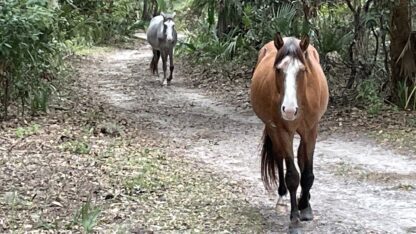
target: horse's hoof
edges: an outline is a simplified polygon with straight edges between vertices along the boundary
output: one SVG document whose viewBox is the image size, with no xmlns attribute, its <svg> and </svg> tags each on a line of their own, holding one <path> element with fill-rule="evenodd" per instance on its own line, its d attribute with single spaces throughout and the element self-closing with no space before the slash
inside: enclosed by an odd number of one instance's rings
<svg viewBox="0 0 416 234">
<path fill-rule="evenodd" d="M 300 215 L 298 210 L 294 211 L 291 211 L 290 218 L 290 220 L 291 224 L 289 225 L 295 225 L 300 224 Z"/>
<path fill-rule="evenodd" d="M 167 84 L 167 83 L 166 79 L 161 79 L 160 83 L 162 87 L 163 86 Z"/>
<path fill-rule="evenodd" d="M 309 221 L 313 220 L 314 216 L 313 218 L 313 212 L 310 205 L 308 205 L 308 207 L 302 210 L 300 210 L 300 220 L 303 221 Z"/>
<path fill-rule="evenodd" d="M 289 229 L 288 233 L 291 234 L 301 234 L 302 232 L 300 227 L 289 227 Z"/>
<path fill-rule="evenodd" d="M 296 216 L 291 218 L 291 221 L 289 225 L 289 229 L 288 233 L 293 234 L 298 234 L 302 233 L 300 228 L 301 224 L 300 220 L 298 216 Z"/>
</svg>

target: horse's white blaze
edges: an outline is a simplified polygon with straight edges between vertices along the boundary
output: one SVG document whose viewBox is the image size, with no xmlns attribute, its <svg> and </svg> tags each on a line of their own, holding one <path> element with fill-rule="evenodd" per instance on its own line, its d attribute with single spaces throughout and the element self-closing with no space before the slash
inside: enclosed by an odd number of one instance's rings
<svg viewBox="0 0 416 234">
<path fill-rule="evenodd" d="M 168 20 L 164 23 L 166 26 L 166 32 L 167 40 L 169 41 L 173 41 L 173 26 L 175 25 L 173 21 L 172 20 Z"/>
<path fill-rule="evenodd" d="M 295 113 L 298 109 L 297 96 L 297 92 L 296 81 L 299 70 L 304 69 L 304 65 L 297 59 L 291 58 L 293 57 L 288 56 L 281 61 L 276 67 L 281 68 L 285 75 L 284 90 L 284 95 L 281 109 L 283 118 L 287 120 L 295 120 Z M 284 107 L 285 111 L 282 111 Z"/>
</svg>

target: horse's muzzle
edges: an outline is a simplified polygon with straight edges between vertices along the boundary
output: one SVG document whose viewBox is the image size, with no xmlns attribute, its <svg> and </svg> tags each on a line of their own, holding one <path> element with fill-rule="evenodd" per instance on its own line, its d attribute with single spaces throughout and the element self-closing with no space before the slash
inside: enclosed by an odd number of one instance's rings
<svg viewBox="0 0 416 234">
<path fill-rule="evenodd" d="M 282 113 L 282 117 L 284 120 L 291 121 L 295 120 L 297 116 L 299 107 L 288 107 L 282 106 L 281 113 Z"/>
<path fill-rule="evenodd" d="M 172 39 L 167 39 L 168 44 L 174 44 L 174 40 Z"/>
</svg>

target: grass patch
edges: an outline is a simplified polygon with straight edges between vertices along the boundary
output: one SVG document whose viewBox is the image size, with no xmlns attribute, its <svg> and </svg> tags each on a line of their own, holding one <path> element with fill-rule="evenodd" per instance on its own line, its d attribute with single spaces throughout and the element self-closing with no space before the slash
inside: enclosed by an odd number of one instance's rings
<svg viewBox="0 0 416 234">
<path fill-rule="evenodd" d="M 188 162 L 166 157 L 162 151 L 155 149 L 143 149 L 125 156 L 123 161 L 110 158 L 107 164 L 117 166 L 111 171 L 133 171 L 134 173 L 128 175 L 123 185 L 124 194 L 142 205 L 141 209 L 137 211 L 137 219 L 142 223 L 145 230 L 164 231 L 216 232 L 220 231 L 239 232 L 261 232 L 263 219 L 259 211 L 246 202 L 241 194 L 241 189 L 227 181 L 198 168 Z"/>
<path fill-rule="evenodd" d="M 74 222 L 72 223 L 76 224 L 81 225 L 86 233 L 90 233 L 92 232 L 94 227 L 98 224 L 99 218 L 101 211 L 98 207 L 94 207 L 90 199 L 89 200 L 85 202 L 77 212 L 74 217 Z"/>
<path fill-rule="evenodd" d="M 408 127 L 407 129 L 388 129 L 386 132 L 385 130 L 373 131 L 370 134 L 370 136 L 376 139 L 378 143 L 382 143 L 391 145 L 395 146 L 396 149 L 408 151 L 410 150 L 411 152 L 416 153 L 416 128 L 412 127 Z"/>
<path fill-rule="evenodd" d="M 82 140 L 72 140 L 62 143 L 61 146 L 62 150 L 77 154 L 89 154 L 91 150 L 91 146 L 86 141 Z"/>
<path fill-rule="evenodd" d="M 90 47 L 86 46 L 84 47 L 80 47 L 75 49 L 74 52 L 76 55 L 85 56 L 97 54 L 107 53 L 113 51 L 114 49 L 113 47 L 105 46 L 92 46 Z"/>
<path fill-rule="evenodd" d="M 24 138 L 29 136 L 34 135 L 38 133 L 40 129 L 40 126 L 37 124 L 32 124 L 32 125 L 25 127 L 19 127 L 15 130 L 15 134 L 17 138 Z"/>
</svg>

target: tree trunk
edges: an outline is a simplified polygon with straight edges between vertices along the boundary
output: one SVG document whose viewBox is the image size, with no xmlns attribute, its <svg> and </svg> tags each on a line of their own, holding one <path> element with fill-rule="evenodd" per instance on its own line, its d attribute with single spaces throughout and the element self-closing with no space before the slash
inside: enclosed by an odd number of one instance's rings
<svg viewBox="0 0 416 234">
<path fill-rule="evenodd" d="M 150 0 L 144 0 L 143 3 L 142 19 L 143 20 L 149 20 L 151 19 L 151 15 L 149 13 L 149 6 L 148 1 Z"/>
<path fill-rule="evenodd" d="M 311 2 L 307 0 L 302 0 L 303 11 L 304 15 L 304 19 L 307 23 L 309 20 L 309 19 L 317 17 L 317 15 L 320 3 L 320 0 L 312 0 Z"/>
<path fill-rule="evenodd" d="M 368 43 L 365 39 L 366 34 L 366 30 L 365 23 L 363 18 L 367 15 L 374 0 L 366 0 L 364 4 L 360 1 L 354 1 L 353 4 L 350 0 L 346 0 L 348 8 L 352 11 L 354 18 L 354 38 L 352 42 L 349 46 L 349 55 L 351 63 L 351 72 L 349 80 L 347 81 L 346 88 L 352 88 L 356 79 L 359 74 L 360 70 L 357 69 L 360 64 L 364 66 L 361 70 L 364 71 L 364 76 L 366 77 L 372 73 L 372 68 L 368 66 L 366 62 L 362 58 L 363 56 L 367 56 L 367 43 Z"/>
<path fill-rule="evenodd" d="M 408 40 L 411 30 L 409 15 L 409 0 L 399 0 L 399 3 L 394 6 L 392 12 L 392 16 L 390 26 L 390 35 L 391 39 L 390 48 L 390 55 L 391 59 L 390 63 L 391 67 L 391 98 L 394 103 L 399 104 L 400 97 L 399 96 L 399 87 L 400 83 L 405 83 L 406 77 L 401 71 L 401 66 L 399 58 Z"/>
<path fill-rule="evenodd" d="M 217 35 L 219 38 L 223 38 L 226 33 L 227 33 L 228 23 L 226 12 L 226 9 L 224 0 L 220 0 L 219 5 L 218 14 L 217 31 Z"/>
<path fill-rule="evenodd" d="M 217 32 L 217 36 L 221 39 L 225 37 L 226 35 L 227 34 L 238 26 L 241 26 L 241 20 L 240 15 L 236 14 L 237 9 L 235 8 L 236 6 L 226 1 L 230 1 L 228 0 L 219 0 L 218 5 L 218 19 L 216 28 Z"/>
<path fill-rule="evenodd" d="M 154 17 L 160 14 L 159 10 L 159 6 L 156 0 L 153 0 L 153 13 L 152 17 Z"/>
</svg>

